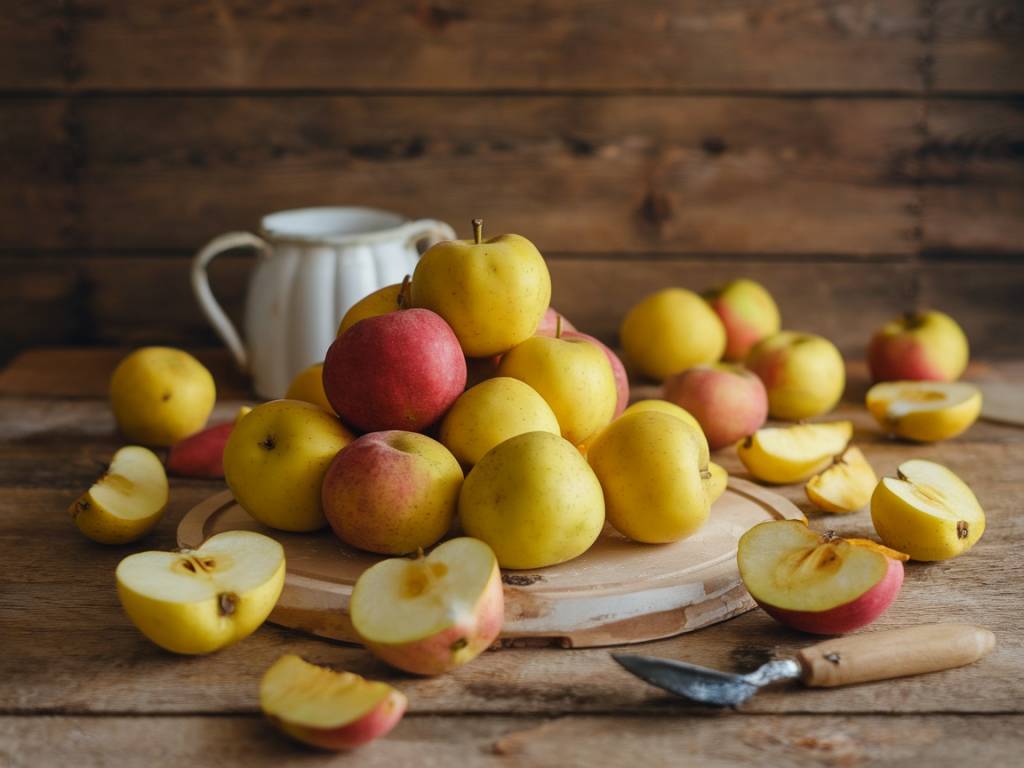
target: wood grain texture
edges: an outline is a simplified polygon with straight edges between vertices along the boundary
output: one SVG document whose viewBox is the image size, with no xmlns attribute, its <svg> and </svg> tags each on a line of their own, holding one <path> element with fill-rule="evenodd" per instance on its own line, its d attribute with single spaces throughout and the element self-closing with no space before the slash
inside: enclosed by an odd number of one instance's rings
<svg viewBox="0 0 1024 768">
<path fill-rule="evenodd" d="M 1024 8 L 1015 0 L 938 0 L 931 5 L 930 23 L 926 33 L 930 57 L 923 72 L 929 87 L 934 90 L 979 93 L 1004 92 L 1019 93 L 1024 90 L 1024 50 L 1020 43 L 1024 30 Z"/>
<path fill-rule="evenodd" d="M 10 768 L 67 765 L 96 768 L 122 764 L 126 755 L 151 768 L 178 768 L 182 765 L 309 766 L 338 765 L 378 768 L 401 766 L 487 768 L 506 766 L 542 768 L 575 768 L 628 765 L 642 755 L 644 765 L 658 768 L 686 765 L 727 768 L 851 766 L 866 765 L 899 768 L 914 764 L 948 768 L 979 764 L 1012 765 L 1017 761 L 1024 718 L 1018 715 L 902 717 L 733 716 L 683 718 L 673 714 L 651 713 L 641 717 L 537 717 L 407 716 L 388 737 L 344 757 L 298 748 L 255 716 L 203 717 L 0 717 L 0 756 Z"/>
<path fill-rule="evenodd" d="M 917 92 L 923 87 L 918 63 L 927 49 L 921 34 L 928 20 L 914 0 L 893 0 L 883 5 L 863 0 L 824 4 L 801 0 L 780 5 L 762 0 L 721 3 L 710 0 L 644 0 L 638 3 L 616 3 L 603 0 L 477 3 L 466 0 L 354 3 L 330 3 L 307 0 L 235 0 L 210 5 L 168 0 L 123 5 L 107 0 L 76 2 L 69 20 L 76 32 L 71 47 L 78 67 L 73 82 L 76 87 L 111 89 L 170 89 L 321 88 L 465 90 L 492 89 L 567 90 L 764 90 L 769 92 L 811 90 L 873 90 Z"/>
<path fill-rule="evenodd" d="M 65 84 L 68 73 L 68 31 L 67 4 L 58 0 L 10 0 L 5 2 L 0 17 L 0 89 L 59 88 Z"/>
</svg>

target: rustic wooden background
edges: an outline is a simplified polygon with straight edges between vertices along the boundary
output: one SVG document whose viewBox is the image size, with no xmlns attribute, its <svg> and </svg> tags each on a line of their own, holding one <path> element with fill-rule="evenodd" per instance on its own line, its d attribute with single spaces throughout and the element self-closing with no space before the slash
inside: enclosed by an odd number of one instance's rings
<svg viewBox="0 0 1024 768">
<path fill-rule="evenodd" d="M 490 231 L 518 231 L 532 238 L 551 261 L 557 306 L 583 328 L 609 339 L 627 306 L 654 287 L 673 283 L 695 288 L 742 273 L 764 281 L 781 301 L 786 325 L 826 333 L 851 355 L 860 353 L 873 326 L 910 305 L 945 308 L 963 322 L 979 356 L 1024 355 L 1019 327 L 1024 283 L 1024 4 L 1011 0 L 644 0 L 364 1 L 290 0 L 1 0 L 0 7 L 0 360 L 29 345 L 172 343 L 203 346 L 215 342 L 191 296 L 187 276 L 191 252 L 219 231 L 254 227 L 262 212 L 314 204 L 368 204 L 465 225 L 471 216 L 485 216 Z M 214 287 L 236 314 L 243 299 L 248 258 L 238 253 L 214 268 Z"/>
</svg>

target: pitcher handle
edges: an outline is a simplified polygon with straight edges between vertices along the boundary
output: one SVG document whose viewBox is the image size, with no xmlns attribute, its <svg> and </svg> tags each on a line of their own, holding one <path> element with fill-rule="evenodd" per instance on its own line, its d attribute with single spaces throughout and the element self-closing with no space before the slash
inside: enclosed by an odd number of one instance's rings
<svg viewBox="0 0 1024 768">
<path fill-rule="evenodd" d="M 421 239 L 429 238 L 429 247 L 441 241 L 458 239 L 454 229 L 447 223 L 431 219 L 421 219 L 407 224 L 410 233 L 406 240 L 407 246 L 415 246 Z"/>
<path fill-rule="evenodd" d="M 253 248 L 262 253 L 266 252 L 269 247 L 265 241 L 255 235 L 245 232 L 231 232 L 216 237 L 199 250 L 193 260 L 191 275 L 192 287 L 197 300 L 205 316 L 228 348 L 240 370 L 248 372 L 248 352 L 235 327 L 213 295 L 207 275 L 207 265 L 218 255 L 226 251 L 239 248 Z"/>
</svg>

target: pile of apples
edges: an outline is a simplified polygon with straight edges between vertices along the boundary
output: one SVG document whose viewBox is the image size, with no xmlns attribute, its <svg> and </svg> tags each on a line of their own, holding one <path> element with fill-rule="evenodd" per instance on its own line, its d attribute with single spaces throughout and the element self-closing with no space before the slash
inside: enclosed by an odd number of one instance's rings
<svg viewBox="0 0 1024 768">
<path fill-rule="evenodd" d="M 351 622 L 369 651 L 396 668 L 423 675 L 439 675 L 471 661 L 499 637 L 504 611 L 500 569 L 540 569 L 579 557 L 596 541 L 606 522 L 639 544 L 671 543 L 700 531 L 729 477 L 709 453 L 732 445 L 754 479 L 773 484 L 803 483 L 813 505 L 840 514 L 869 505 L 882 543 L 817 534 L 800 521 L 765 523 L 745 533 L 737 550 L 741 577 L 756 601 L 781 622 L 808 632 L 843 633 L 872 621 L 891 604 L 903 580 L 903 559 L 939 560 L 968 550 L 984 531 L 984 514 L 969 488 L 947 469 L 927 461 L 909 461 L 880 483 L 859 448 L 849 446 L 853 425 L 847 421 L 764 426 L 767 418 L 800 421 L 831 412 L 844 392 L 845 364 L 835 345 L 820 336 L 783 330 L 772 295 L 752 280 L 737 280 L 702 295 L 676 287 L 653 293 L 628 311 L 619 334 L 631 370 L 663 384 L 663 397 L 631 404 L 626 367 L 609 347 L 577 330 L 550 305 L 551 281 L 544 259 L 530 240 L 514 234 L 485 239 L 478 219 L 472 240 L 439 242 L 423 255 L 412 277 L 366 296 L 346 313 L 324 361 L 298 374 L 285 398 L 242 410 L 235 422 L 204 428 L 216 398 L 212 376 L 198 361 L 180 350 L 153 347 L 132 352 L 112 375 L 111 401 L 119 428 L 131 441 L 170 448 L 166 468 L 181 475 L 224 477 L 239 504 L 260 524 L 286 532 L 313 532 L 328 526 L 346 545 L 395 558 L 382 560 L 359 577 L 350 603 Z M 250 635 L 268 617 L 284 586 L 285 558 L 280 543 L 257 532 L 233 531 L 213 536 L 194 552 L 139 552 L 122 560 L 115 576 L 127 616 L 156 644 L 189 655 L 215 651 Z M 981 410 L 978 390 L 956 380 L 967 363 L 967 341 L 952 318 L 932 311 L 887 324 L 872 340 L 868 360 L 878 383 L 868 392 L 867 406 L 887 432 L 918 442 L 945 439 L 967 429 Z M 405 711 L 405 697 L 390 687 L 284 656 L 264 676 L 260 696 L 266 713 L 287 733 L 320 747 L 341 748 L 363 743 L 391 729 Z M 165 467 L 150 449 L 135 444 L 118 450 L 108 471 L 70 509 L 84 534 L 106 544 L 135 541 L 158 523 L 168 501 Z"/>
</svg>

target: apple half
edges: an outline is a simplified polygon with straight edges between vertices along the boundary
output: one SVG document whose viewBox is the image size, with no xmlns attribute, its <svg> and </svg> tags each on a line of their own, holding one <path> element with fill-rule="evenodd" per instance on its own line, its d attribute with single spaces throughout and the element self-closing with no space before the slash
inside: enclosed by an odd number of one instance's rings
<svg viewBox="0 0 1024 768">
<path fill-rule="evenodd" d="M 853 426 L 850 421 L 803 424 L 787 427 L 772 427 L 760 429 L 740 443 L 737 449 L 738 455 L 745 467 L 756 479 L 773 484 L 786 484 L 800 482 L 823 470 L 832 463 L 834 457 L 843 453 L 852 436 Z"/>
<path fill-rule="evenodd" d="M 147 638 L 167 650 L 182 654 L 201 654 L 219 650 L 248 636 L 262 624 L 275 606 L 284 584 L 285 560 L 283 547 L 272 538 L 250 531 L 227 531 L 211 537 L 199 549 L 174 552 L 153 551 L 137 553 L 124 558 L 116 569 L 117 594 L 128 617 Z"/>
<path fill-rule="evenodd" d="M 850 447 L 841 455 L 836 457 L 832 465 L 810 479 L 805 486 L 806 495 L 813 504 L 823 511 L 840 514 L 856 511 L 866 506 L 869 502 L 878 481 L 875 472 L 858 447 Z"/>
<path fill-rule="evenodd" d="M 466 664 L 491 645 L 500 633 L 504 617 L 504 598 L 498 562 L 490 546 L 477 539 L 462 536 L 439 545 L 427 557 L 387 559 L 365 570 L 357 581 L 350 602 L 350 614 L 354 628 L 368 649 L 381 660 L 399 669 L 422 675 L 438 675 Z"/>
<path fill-rule="evenodd" d="M 891 605 L 902 585 L 904 572 L 901 560 L 887 555 L 878 545 L 840 538 L 831 532 L 817 534 L 801 521 L 784 520 L 760 523 L 742 536 L 738 545 L 737 561 L 743 583 L 754 599 L 765 611 L 782 624 L 809 633 L 830 635 L 845 633 L 870 624 Z"/>
<path fill-rule="evenodd" d="M 986 523 L 985 513 L 971 489 L 952 471 L 941 465 L 930 461 L 916 459 L 902 463 L 897 470 L 897 478 L 885 477 L 877 486 L 871 500 L 871 517 L 878 535 L 886 545 L 907 553 L 911 559 L 922 561 L 946 560 L 966 552 L 982 537 Z"/>
<path fill-rule="evenodd" d="M 345 750 L 360 746 L 388 733 L 399 721 L 406 711 L 407 699 L 403 694 L 386 683 L 369 681 L 351 672 L 339 672 L 307 662 L 296 655 L 281 656 L 264 674 L 260 684 L 260 703 L 262 711 L 280 730 L 298 741 L 326 750 Z"/>
<path fill-rule="evenodd" d="M 158 457 L 149 449 L 138 446 L 125 446 L 116 452 L 107 471 L 80 497 L 69 508 L 69 513 L 80 531 L 90 539 L 104 544 L 122 544 L 132 542 L 144 535 L 160 521 L 168 501 L 168 482 L 165 470 Z"/>
<path fill-rule="evenodd" d="M 978 418 L 982 405 L 982 396 L 979 388 L 964 382 L 910 381 L 876 383 L 866 394 L 866 406 L 884 430 L 897 436 L 919 442 L 934 442 L 955 437 L 968 429 Z"/>
</svg>

